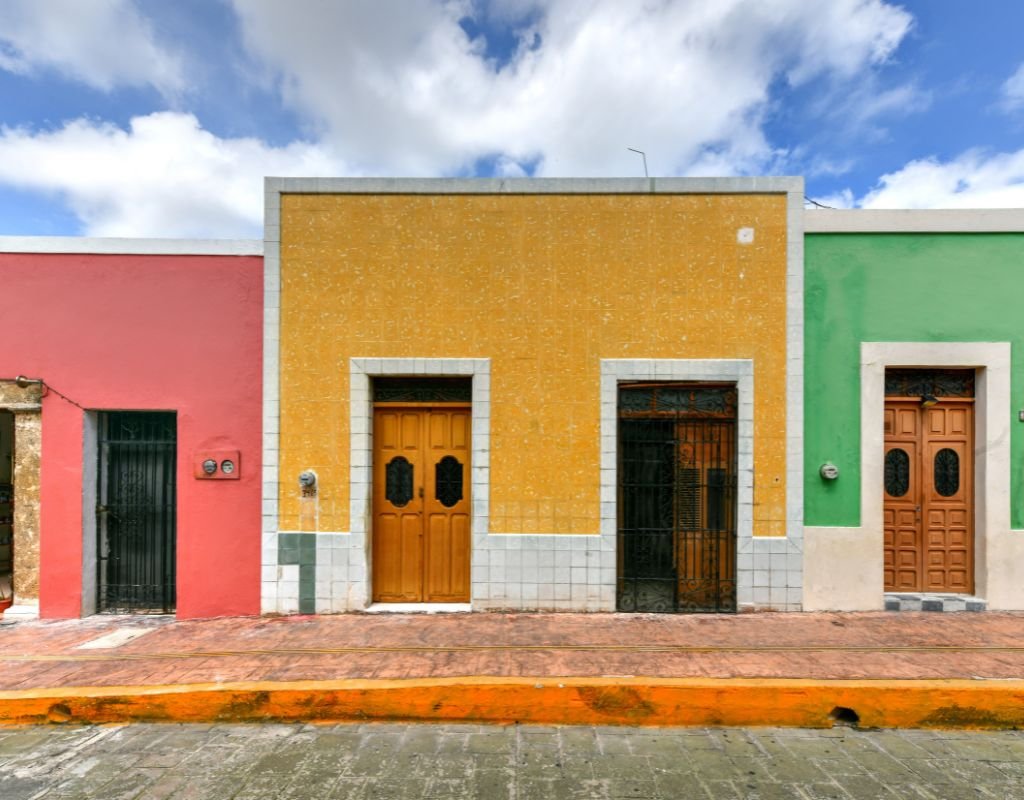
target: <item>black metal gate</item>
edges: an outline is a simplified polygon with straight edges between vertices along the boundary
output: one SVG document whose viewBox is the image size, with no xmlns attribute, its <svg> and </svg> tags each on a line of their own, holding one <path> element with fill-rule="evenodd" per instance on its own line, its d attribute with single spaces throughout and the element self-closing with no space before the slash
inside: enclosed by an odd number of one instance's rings
<svg viewBox="0 0 1024 800">
<path fill-rule="evenodd" d="M 170 613 L 175 609 L 176 587 L 176 415 L 171 412 L 102 412 L 99 416 L 99 449 L 97 515 L 97 610 L 101 613 Z"/>
<path fill-rule="evenodd" d="M 621 384 L 619 392 L 619 418 L 618 505 L 619 511 L 617 608 L 622 611 L 669 612 L 715 612 L 736 611 L 736 392 L 734 384 Z"/>
</svg>

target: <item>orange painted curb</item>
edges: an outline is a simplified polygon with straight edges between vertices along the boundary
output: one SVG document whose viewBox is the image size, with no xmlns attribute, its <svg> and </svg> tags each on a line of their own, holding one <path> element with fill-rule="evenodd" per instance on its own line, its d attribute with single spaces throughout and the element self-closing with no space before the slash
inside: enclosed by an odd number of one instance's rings
<svg viewBox="0 0 1024 800">
<path fill-rule="evenodd" d="M 665 726 L 792 726 L 816 728 L 832 726 L 835 709 L 852 709 L 863 727 L 979 728 L 1000 729 L 1024 727 L 1024 681 L 913 680 L 681 679 L 635 678 L 515 678 L 469 677 L 440 679 L 253 682 L 151 686 L 69 687 L 0 692 L 0 724 L 24 724 L 54 722 L 106 723 L 140 721 L 201 722 L 226 721 L 404 721 Z"/>
</svg>

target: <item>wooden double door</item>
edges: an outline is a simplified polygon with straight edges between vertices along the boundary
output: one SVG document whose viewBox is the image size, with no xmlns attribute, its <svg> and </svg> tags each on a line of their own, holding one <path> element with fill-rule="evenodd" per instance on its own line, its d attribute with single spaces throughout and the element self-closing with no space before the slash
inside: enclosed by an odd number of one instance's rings
<svg viewBox="0 0 1024 800">
<path fill-rule="evenodd" d="M 920 399 L 885 399 L 884 513 L 884 591 L 968 593 L 974 592 L 974 403 L 968 399 L 941 400 L 929 407 L 923 407 Z"/>
<path fill-rule="evenodd" d="M 373 460 L 372 598 L 377 602 L 469 602 L 471 522 L 470 475 L 471 412 L 469 406 L 444 405 L 427 407 L 409 406 L 376 406 L 374 411 Z"/>
</svg>

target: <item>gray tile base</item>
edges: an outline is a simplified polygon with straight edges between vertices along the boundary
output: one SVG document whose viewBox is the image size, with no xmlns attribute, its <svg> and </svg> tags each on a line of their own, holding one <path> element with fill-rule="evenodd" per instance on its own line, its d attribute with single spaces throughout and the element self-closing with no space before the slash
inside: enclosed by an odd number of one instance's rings
<svg viewBox="0 0 1024 800">
<path fill-rule="evenodd" d="M 986 610 L 986 603 L 984 599 L 966 595 L 954 594 L 908 593 L 886 593 L 885 598 L 885 611 L 920 611 L 945 613 L 960 612 L 981 612 Z"/>
</svg>

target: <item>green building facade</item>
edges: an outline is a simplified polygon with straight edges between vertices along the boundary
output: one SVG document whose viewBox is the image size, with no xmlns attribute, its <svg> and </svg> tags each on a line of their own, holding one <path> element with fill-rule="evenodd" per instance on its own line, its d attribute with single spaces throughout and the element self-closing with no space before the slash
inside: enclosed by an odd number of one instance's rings
<svg viewBox="0 0 1024 800">
<path fill-rule="evenodd" d="M 1024 450 L 1024 250 L 1024 215 L 1019 211 L 860 211 L 809 211 L 805 216 L 805 507 L 804 608 L 858 610 L 898 606 L 900 601 L 946 603 L 955 608 L 1024 608 Z"/>
</svg>

